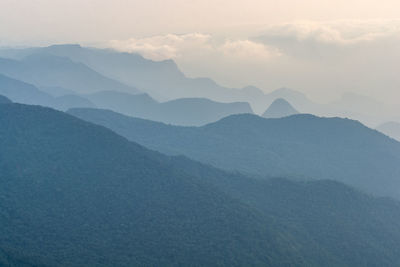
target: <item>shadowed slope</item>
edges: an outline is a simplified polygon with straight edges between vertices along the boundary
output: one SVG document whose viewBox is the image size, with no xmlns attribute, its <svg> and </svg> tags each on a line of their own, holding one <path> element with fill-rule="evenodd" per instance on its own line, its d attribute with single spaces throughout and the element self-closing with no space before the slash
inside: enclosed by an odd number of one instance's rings
<svg viewBox="0 0 400 267">
<path fill-rule="evenodd" d="M 400 197 L 400 144 L 378 132 L 370 129 L 355 121 L 337 118 L 321 118 L 310 115 L 297 115 L 279 119 L 267 119 L 248 114 L 230 116 L 219 121 L 202 127 L 174 127 L 149 121 L 131 118 L 107 111 L 88 109 L 78 109 L 68 111 L 74 115 L 86 120 L 106 126 L 131 140 L 156 150 L 174 155 L 182 154 L 203 162 L 228 170 L 237 170 L 247 174 L 279 176 L 301 179 L 333 179 L 362 189 L 367 192 L 385 196 Z"/>
</svg>

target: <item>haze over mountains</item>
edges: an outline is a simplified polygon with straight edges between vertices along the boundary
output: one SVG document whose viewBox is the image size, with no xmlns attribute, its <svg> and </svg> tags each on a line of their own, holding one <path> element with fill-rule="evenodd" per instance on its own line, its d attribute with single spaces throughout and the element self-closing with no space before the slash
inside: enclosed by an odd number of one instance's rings
<svg viewBox="0 0 400 267">
<path fill-rule="evenodd" d="M 135 95 L 112 91 L 104 91 L 84 96 L 99 107 L 116 111 L 128 115 L 163 122 L 168 124 L 193 126 L 196 125 L 202 125 L 216 121 L 231 114 L 253 113 L 249 104 L 244 102 L 228 103 L 221 103 L 212 101 L 208 99 L 198 98 L 182 98 L 161 103 L 155 100 L 146 94 L 139 94 Z"/>
<path fill-rule="evenodd" d="M 162 103 L 158 102 L 146 94 L 133 94 L 114 91 L 101 91 L 90 94 L 78 94 L 71 90 L 64 89 L 61 87 L 42 87 L 39 89 L 33 85 L 13 79 L 4 75 L 0 74 L 0 93 L 10 98 L 15 102 L 29 104 L 33 104 L 51 107 L 64 111 L 71 108 L 78 107 L 95 107 L 111 109 L 125 114 L 172 124 L 181 125 L 202 125 L 216 121 L 228 115 L 244 113 L 252 113 L 252 110 L 248 103 L 241 102 L 233 103 L 220 103 L 205 99 L 198 98 L 190 99 L 179 99 Z"/>
<path fill-rule="evenodd" d="M 310 182 L 294 182 L 279 179 L 259 180 L 224 172 L 181 157 L 168 157 L 131 142 L 106 129 L 51 109 L 17 104 L 0 105 L 0 132 L 0 191 L 2 200 L 0 204 L 0 231 L 5 238 L 0 239 L 0 263 L 4 265 L 63 265 L 67 266 L 94 265 L 100 266 L 153 265 L 189 265 L 195 262 L 201 265 L 217 265 L 310 266 L 391 266 L 400 264 L 399 247 L 394 245 L 400 243 L 400 204 L 394 200 L 373 198 L 338 183 L 328 181 Z"/>
<path fill-rule="evenodd" d="M 0 74 L 0 94 L 9 98 L 14 102 L 46 106 L 62 110 L 66 110 L 70 108 L 77 107 L 95 107 L 91 102 L 84 98 L 77 95 L 64 95 L 55 97 L 40 90 L 33 85 L 13 79 L 4 75 Z"/>
<path fill-rule="evenodd" d="M 16 79 L 42 87 L 59 87 L 76 91 L 82 93 L 92 93 L 97 91 L 113 89 L 113 90 L 129 92 L 135 93 L 139 92 L 136 88 L 125 85 L 118 81 L 113 80 L 102 75 L 94 71 L 83 64 L 75 63 L 70 58 L 55 56 L 43 53 L 38 53 L 27 56 L 20 60 L 2 59 L 0 61 L 0 73 Z"/>
<path fill-rule="evenodd" d="M 70 45 L 58 45 L 47 47 L 16 49 L 0 49 L 0 168 L 0 265 L 11 266 L 341 266 L 400 266 L 400 142 L 388 137 L 396 138 L 396 123 L 386 124 L 374 130 L 357 121 L 336 116 L 356 118 L 372 127 L 389 118 L 381 108 L 383 104 L 360 95 L 346 94 L 340 99 L 326 104 L 315 103 L 302 93 L 285 87 L 267 93 L 253 86 L 237 89 L 224 87 L 207 78 L 188 78 L 172 60 L 152 61 L 135 54 Z"/>
<path fill-rule="evenodd" d="M 395 141 L 376 131 L 368 128 L 357 121 L 337 118 L 321 118 L 310 115 L 297 115 L 279 119 L 267 119 L 248 114 L 230 116 L 219 121 L 202 127 L 177 127 L 125 116 L 110 111 L 91 109 L 73 109 L 67 112 L 80 118 L 109 128 L 132 141 L 137 142 L 147 147 L 172 155 L 184 155 L 211 165 L 228 170 L 259 176 L 270 176 L 289 177 L 297 179 L 330 179 L 340 181 L 377 195 L 400 198 L 400 165 L 400 143 Z"/>
<path fill-rule="evenodd" d="M 248 102 L 256 114 L 261 114 L 278 98 L 283 98 L 304 113 L 309 113 L 322 116 L 333 116 L 348 117 L 359 120 L 371 127 L 390 119 L 393 110 L 380 103 L 377 104 L 376 113 L 371 112 L 370 106 L 371 102 L 365 97 L 352 94 L 345 94 L 342 99 L 326 104 L 319 104 L 312 101 L 300 92 L 287 88 L 283 88 L 266 93 L 258 88 L 251 86 L 239 89 L 227 88 L 219 85 L 210 79 L 206 78 L 188 78 L 177 66 L 173 60 L 156 61 L 148 60 L 137 54 L 125 53 L 107 49 L 86 48 L 79 45 L 53 45 L 55 46 L 23 49 L 0 49 L 0 56 L 30 62 L 34 59 L 48 58 L 46 60 L 40 60 L 39 69 L 53 68 L 47 64 L 55 60 L 71 60 L 64 63 L 67 73 L 62 68 L 58 71 L 52 70 L 56 74 L 60 72 L 65 74 L 58 79 L 41 77 L 36 70 L 31 70 L 31 74 L 26 77 L 18 77 L 17 73 L 11 73 L 8 69 L 4 74 L 29 82 L 39 87 L 46 86 L 58 86 L 67 89 L 72 89 L 78 94 L 96 91 L 112 90 L 131 93 L 138 93 L 138 89 L 143 92 L 147 93 L 158 101 L 163 102 L 180 98 L 205 98 L 219 102 Z M 72 64 L 78 64 L 79 73 L 75 73 L 66 67 Z M 84 81 L 78 74 L 84 74 L 90 80 Z M 69 78 L 68 75 L 77 75 L 79 79 Z M 92 80 L 104 81 L 98 83 Z M 98 75 L 104 76 L 96 79 Z M 68 84 L 73 82 L 77 84 Z M 86 85 L 82 85 L 83 81 Z"/>
</svg>

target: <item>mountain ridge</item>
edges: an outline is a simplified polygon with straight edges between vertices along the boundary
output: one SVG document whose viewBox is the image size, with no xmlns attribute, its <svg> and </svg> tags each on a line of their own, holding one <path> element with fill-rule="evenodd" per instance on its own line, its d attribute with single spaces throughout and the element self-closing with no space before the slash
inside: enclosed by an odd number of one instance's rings
<svg viewBox="0 0 400 267">
<path fill-rule="evenodd" d="M 278 119 L 266 119 L 255 115 L 245 114 L 228 116 L 217 122 L 200 127 L 174 127 L 149 121 L 123 116 L 114 112 L 89 109 L 72 109 L 67 112 L 78 117 L 107 127 L 131 140 L 158 151 L 172 155 L 185 155 L 193 159 L 230 171 L 238 171 L 250 175 L 287 177 L 295 179 L 327 179 L 336 180 L 361 189 L 367 192 L 382 196 L 400 197 L 399 163 L 400 159 L 400 143 L 387 137 L 379 132 L 371 129 L 354 120 L 337 118 L 322 118 L 307 114 L 300 114 Z"/>
</svg>

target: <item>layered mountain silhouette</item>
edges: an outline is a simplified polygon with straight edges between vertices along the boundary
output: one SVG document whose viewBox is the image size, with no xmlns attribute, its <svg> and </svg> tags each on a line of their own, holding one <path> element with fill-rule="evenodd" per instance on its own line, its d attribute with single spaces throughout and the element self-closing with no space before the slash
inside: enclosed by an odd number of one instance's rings
<svg viewBox="0 0 400 267">
<path fill-rule="evenodd" d="M 67 114 L 42 107 L 11 104 L 0 107 L 0 132 L 0 235 L 0 264 L 36 266 L 40 265 L 77 266 L 190 265 L 194 262 L 200 265 L 213 265 L 312 266 L 396 266 L 400 264 L 400 203 L 388 199 L 376 199 L 341 184 L 329 181 L 309 182 L 296 182 L 280 179 L 261 180 L 224 172 L 182 157 L 168 157 L 128 141 L 109 130 L 75 118 Z"/>
<path fill-rule="evenodd" d="M 377 130 L 397 140 L 398 141 L 400 141 L 400 123 L 396 122 L 387 122 L 377 127 Z"/>
<path fill-rule="evenodd" d="M 202 98 L 178 99 L 161 103 L 155 100 L 146 94 L 139 94 L 135 95 L 112 91 L 104 91 L 93 94 L 84 96 L 98 107 L 115 111 L 126 115 L 153 120 L 175 125 L 198 126 L 213 122 L 232 114 L 252 113 L 251 106 L 247 103 L 238 102 L 236 103 L 221 103 Z"/>
<path fill-rule="evenodd" d="M 184 155 L 211 165 L 228 170 L 236 170 L 246 174 L 262 176 L 273 176 L 288 177 L 298 179 L 328 179 L 340 181 L 358 188 L 366 192 L 378 195 L 400 198 L 400 143 L 374 130 L 370 129 L 358 122 L 347 119 L 333 118 L 321 118 L 311 115 L 296 115 L 280 119 L 267 119 L 248 114 L 240 115 L 232 115 L 217 122 L 200 127 L 175 127 L 150 121 L 125 116 L 110 111 L 91 109 L 72 109 L 69 113 L 88 121 L 105 126 L 133 141 L 155 150 L 173 155 Z"/>
<path fill-rule="evenodd" d="M 207 98 L 219 102 L 249 102 L 256 113 L 262 113 L 276 98 L 284 98 L 304 112 L 311 113 L 316 113 L 319 109 L 316 104 L 311 101 L 302 93 L 286 88 L 282 88 L 266 94 L 257 87 L 251 86 L 239 89 L 223 87 L 219 85 L 214 81 L 208 78 L 192 78 L 186 77 L 173 60 L 156 61 L 148 60 L 137 54 L 123 53 L 108 49 L 100 49 L 81 47 L 80 45 L 69 44 L 65 45 L 56 45 L 40 48 L 0 50 L 0 56 L 18 59 L 37 54 L 41 55 L 45 54 L 60 57 L 69 58 L 75 62 L 79 62 L 104 75 L 128 85 L 138 88 L 147 93 L 159 101 L 167 101 L 179 98 Z M 104 90 L 128 91 L 115 88 L 108 88 Z M 76 87 L 65 87 L 77 91 Z"/>
<path fill-rule="evenodd" d="M 280 118 L 289 116 L 294 115 L 299 113 L 291 104 L 284 99 L 283 98 L 279 98 L 274 101 L 264 113 L 262 116 L 266 118 Z"/>
<path fill-rule="evenodd" d="M 33 85 L 8 77 L 4 75 L 0 74 L 0 94 L 7 97 L 14 102 L 20 103 L 37 105 L 46 106 L 54 108 L 61 110 L 66 110 L 71 108 L 84 107 L 95 107 L 95 105 L 88 100 L 80 96 L 74 95 L 66 95 L 58 97 L 54 97 L 44 92 L 43 92 Z"/>
<path fill-rule="evenodd" d="M 42 53 L 36 53 L 23 58 L 20 60 L 4 59 L 0 59 L 0 73 L 8 76 L 34 85 L 40 87 L 59 87 L 72 90 L 81 93 L 91 93 L 104 90 L 115 90 L 134 93 L 140 92 L 136 88 L 122 84 L 121 82 L 106 77 L 91 69 L 82 63 L 77 63 L 66 57 L 60 57 Z"/>
<path fill-rule="evenodd" d="M 178 125 L 202 125 L 213 122 L 232 114 L 252 113 L 251 106 L 247 103 L 242 102 L 232 103 L 221 103 L 205 99 L 194 98 L 192 99 L 178 99 L 161 103 L 155 100 L 146 94 L 132 94 L 114 91 L 102 91 L 91 94 L 78 95 L 76 92 L 58 87 L 47 87 L 39 89 L 35 86 L 0 74 L 0 94 L 8 97 L 14 101 L 19 103 L 40 105 L 55 108 L 64 111 L 71 108 L 77 108 L 81 107 L 92 108 L 97 107 L 107 109 L 111 109 L 124 114 L 166 123 Z M 46 89 L 46 92 L 41 91 Z"/>
<path fill-rule="evenodd" d="M 75 63 L 80 63 L 80 67 L 88 67 L 104 77 L 97 81 L 101 81 L 105 76 L 115 81 L 120 81 L 123 85 L 108 86 L 110 82 L 98 82 L 107 86 L 97 85 L 98 91 L 111 90 L 133 93 L 140 93 L 133 90 L 132 87 L 139 88 L 142 92 L 147 93 L 158 101 L 163 102 L 180 98 L 205 98 L 219 102 L 248 102 L 256 114 L 262 114 L 277 98 L 283 98 L 303 113 L 314 114 L 320 116 L 339 116 L 359 120 L 370 127 L 387 120 L 388 115 L 392 111 L 383 105 L 367 97 L 349 93 L 344 94 L 340 99 L 328 104 L 318 104 L 310 100 L 307 96 L 300 92 L 289 88 L 282 88 L 266 93 L 254 86 L 250 86 L 238 89 L 224 87 L 207 78 L 190 78 L 185 75 L 172 60 L 158 61 L 148 60 L 137 54 L 123 53 L 108 49 L 99 49 L 84 47 L 74 44 L 56 45 L 46 47 L 19 49 L 0 49 L 0 56 L 13 59 L 22 60 L 31 56 L 38 57 L 45 55 L 71 59 Z M 79 94 L 81 90 L 87 92 L 88 86 L 82 87 L 80 83 L 76 85 L 66 82 L 64 78 L 61 86 L 57 86 L 69 90 L 74 90 Z M 40 87 L 44 86 L 31 80 L 26 80 Z M 95 78 L 96 75 L 84 75 Z M 80 73 L 88 72 L 81 69 Z M 9 75 L 15 78 L 20 78 Z"/>
</svg>

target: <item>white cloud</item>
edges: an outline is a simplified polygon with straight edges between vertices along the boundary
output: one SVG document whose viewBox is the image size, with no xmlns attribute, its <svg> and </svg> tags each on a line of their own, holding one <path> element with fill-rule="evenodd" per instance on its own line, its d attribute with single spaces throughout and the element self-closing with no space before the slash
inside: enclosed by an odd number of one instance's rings
<svg viewBox="0 0 400 267">
<path fill-rule="evenodd" d="M 217 32 L 212 35 L 195 33 L 181 35 L 169 34 L 111 42 L 111 46 L 119 50 L 139 53 L 148 58 L 156 60 L 165 59 L 174 59 L 185 73 L 192 77 L 211 77 L 221 84 L 232 87 L 238 87 L 252 84 L 268 91 L 280 87 L 285 86 L 301 90 L 311 96 L 324 101 L 329 98 L 336 97 L 343 92 L 350 91 L 371 96 L 389 102 L 397 102 L 400 97 L 400 77 L 397 72 L 400 67 L 400 20 L 388 20 L 360 21 L 349 20 L 345 21 L 315 22 L 305 21 L 266 26 L 257 37 L 244 35 L 242 26 L 240 34 L 222 32 L 220 37 Z M 249 26 L 248 32 L 254 34 L 255 26 Z"/>
<path fill-rule="evenodd" d="M 219 49 L 225 56 L 230 57 L 239 58 L 243 60 L 261 60 L 270 59 L 281 55 L 279 49 L 272 47 L 267 46 L 263 44 L 248 40 L 239 40 L 233 41 L 229 40 L 219 47 Z"/>
<path fill-rule="evenodd" d="M 210 49 L 211 36 L 209 35 L 197 33 L 189 33 L 191 34 L 177 35 L 173 34 L 161 35 L 144 38 L 133 38 L 126 40 L 113 40 L 109 43 L 111 47 L 117 50 L 134 53 L 138 53 L 147 58 L 155 60 L 174 59 L 180 57 L 189 50 L 203 49 Z"/>
<path fill-rule="evenodd" d="M 290 23 L 281 24 L 269 26 L 263 31 L 259 38 L 267 42 L 269 41 L 306 42 L 314 42 L 323 44 L 346 45 L 352 45 L 366 42 L 370 42 L 389 37 L 399 38 L 400 32 L 400 20 L 374 20 L 368 21 L 346 20 L 342 20 L 340 21 L 321 22 L 305 21 L 301 21 Z"/>
<path fill-rule="evenodd" d="M 189 33 L 191 34 L 177 35 L 173 34 L 161 35 L 144 38 L 133 38 L 126 40 L 112 40 L 109 45 L 113 48 L 122 51 L 141 54 L 145 57 L 153 60 L 174 59 L 185 58 L 185 60 L 194 58 L 215 57 L 219 58 L 224 57 L 235 60 L 263 60 L 281 55 L 278 49 L 259 43 L 245 39 L 231 40 L 232 39 L 220 40 L 210 35 L 197 33 Z"/>
</svg>

